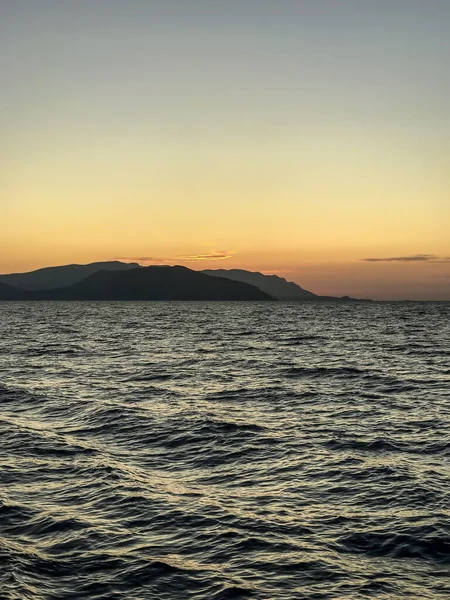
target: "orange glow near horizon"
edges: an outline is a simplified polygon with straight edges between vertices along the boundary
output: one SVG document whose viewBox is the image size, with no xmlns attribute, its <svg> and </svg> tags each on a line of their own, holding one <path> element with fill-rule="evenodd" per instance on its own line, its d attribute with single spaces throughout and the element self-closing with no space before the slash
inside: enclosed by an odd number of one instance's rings
<svg viewBox="0 0 450 600">
<path fill-rule="evenodd" d="M 11 57 L 5 69 L 0 115 L 2 170 L 0 182 L 0 273 L 21 272 L 52 265 L 139 258 L 143 264 L 184 264 L 191 268 L 239 268 L 277 273 L 317 293 L 381 298 L 450 299 L 450 119 L 445 55 L 450 52 L 445 15 L 418 6 L 403 13 L 399 8 L 350 10 L 348 3 L 289 3 L 279 14 L 263 1 L 257 23 L 246 2 L 230 11 L 225 1 L 217 15 L 197 8 L 169 16 L 163 2 L 144 3 L 128 0 L 127 11 L 98 3 L 51 3 L 51 9 L 11 5 L 0 22 L 0 55 Z M 400 258 L 394 261 L 366 262 L 364 258 Z M 433 255 L 433 259 L 407 259 L 420 255 Z"/>
</svg>

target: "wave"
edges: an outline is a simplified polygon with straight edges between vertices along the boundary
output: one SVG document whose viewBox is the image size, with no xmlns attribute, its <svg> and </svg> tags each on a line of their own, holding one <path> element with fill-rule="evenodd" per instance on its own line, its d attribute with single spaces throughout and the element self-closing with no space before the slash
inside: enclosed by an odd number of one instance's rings
<svg viewBox="0 0 450 600">
<path fill-rule="evenodd" d="M 338 538 L 337 542 L 340 552 L 363 553 L 367 555 L 393 558 L 398 559 L 403 558 L 427 560 L 440 563 L 450 564 L 450 528 L 445 533 L 442 528 L 443 522 L 441 526 L 411 526 L 404 530 L 394 533 L 390 533 L 382 531 L 366 532 L 353 532 Z"/>
<path fill-rule="evenodd" d="M 41 303 L 37 320 L 30 305 L 3 305 L 0 323 L 0 593 L 2 600 L 143 600 L 254 598 L 260 600 L 284 600 L 288 598 L 385 598 L 440 600 L 446 598 L 450 550 L 448 516 L 450 411 L 448 405 L 449 305 L 271 303 L 271 307 L 191 303 L 155 304 Z"/>
<path fill-rule="evenodd" d="M 318 367 L 292 367 L 284 371 L 284 376 L 293 378 L 310 377 L 316 378 L 331 377 L 359 377 L 366 374 L 365 370 L 355 367 L 326 367 L 320 366 Z"/>
</svg>

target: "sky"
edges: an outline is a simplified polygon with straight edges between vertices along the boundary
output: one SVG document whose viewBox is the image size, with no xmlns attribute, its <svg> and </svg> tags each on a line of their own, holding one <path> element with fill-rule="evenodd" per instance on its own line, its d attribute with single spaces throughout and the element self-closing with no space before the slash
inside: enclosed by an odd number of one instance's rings
<svg viewBox="0 0 450 600">
<path fill-rule="evenodd" d="M 45 266 L 119 259 L 149 264 L 183 264 L 191 268 L 241 268 L 279 274 L 317 293 L 388 299 L 450 300 L 450 0 L 0 0 L 0 273 L 27 271 Z"/>
</svg>

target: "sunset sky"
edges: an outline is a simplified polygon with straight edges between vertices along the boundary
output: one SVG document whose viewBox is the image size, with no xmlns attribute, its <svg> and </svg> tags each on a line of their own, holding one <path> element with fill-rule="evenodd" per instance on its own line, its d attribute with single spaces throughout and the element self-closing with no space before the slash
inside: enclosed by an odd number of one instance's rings
<svg viewBox="0 0 450 600">
<path fill-rule="evenodd" d="M 450 299 L 450 0 L 0 0 L 0 272 L 26 271 L 45 266 L 116 259 L 137 260 L 143 264 L 183 264 L 192 268 L 242 268 L 279 274 L 317 293 L 391 299 Z"/>
</svg>

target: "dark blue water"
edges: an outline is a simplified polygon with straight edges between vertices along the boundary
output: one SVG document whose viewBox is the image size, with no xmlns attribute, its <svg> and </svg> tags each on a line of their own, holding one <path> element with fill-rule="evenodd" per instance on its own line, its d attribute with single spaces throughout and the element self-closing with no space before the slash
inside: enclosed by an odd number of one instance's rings
<svg viewBox="0 0 450 600">
<path fill-rule="evenodd" d="M 1 600 L 136 599 L 366 599 L 445 599 L 450 598 L 450 304 L 114 303 L 0 303 L 0 596 Z"/>
</svg>

